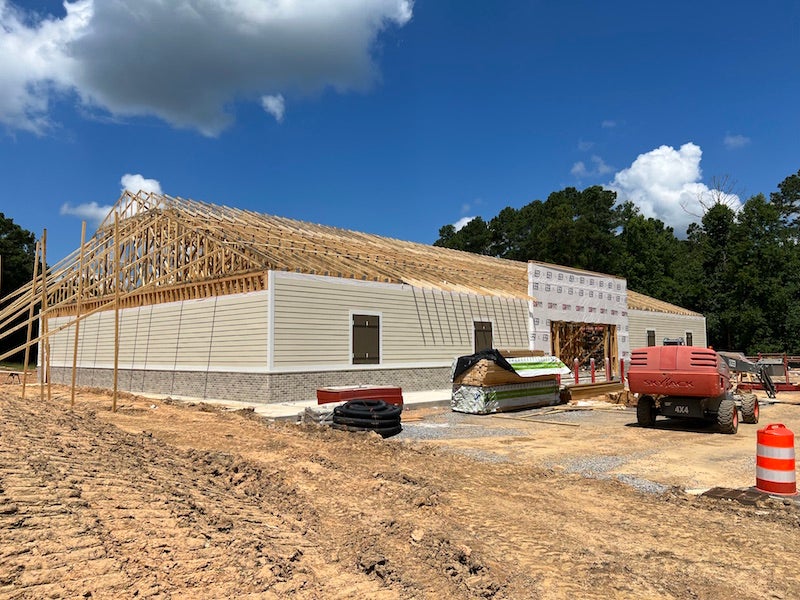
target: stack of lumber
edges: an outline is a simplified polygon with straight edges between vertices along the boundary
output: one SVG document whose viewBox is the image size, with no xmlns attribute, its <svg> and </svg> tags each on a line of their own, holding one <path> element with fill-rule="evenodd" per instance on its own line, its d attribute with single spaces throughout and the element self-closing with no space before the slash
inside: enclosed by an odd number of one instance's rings
<svg viewBox="0 0 800 600">
<path fill-rule="evenodd" d="M 614 394 L 619 395 L 625 392 L 623 383 L 619 381 L 602 382 L 581 384 L 566 385 L 566 390 L 570 402 L 576 402 L 582 400 L 598 399 L 602 398 L 605 399 Z M 622 400 L 624 404 L 628 400 Z"/>
<path fill-rule="evenodd" d="M 508 370 L 487 359 L 481 360 L 469 370 L 454 378 L 453 385 L 492 386 L 508 384 L 524 383 L 525 379 L 516 373 Z"/>
<path fill-rule="evenodd" d="M 560 403 L 559 390 L 559 376 L 570 371 L 555 357 L 545 357 L 538 353 L 527 352 L 527 355 L 515 352 L 515 357 L 502 355 L 515 370 L 510 371 L 489 359 L 481 359 L 466 371 L 453 378 L 453 391 L 451 401 L 451 410 L 473 414 L 485 414 L 510 410 L 554 405 Z"/>
</svg>

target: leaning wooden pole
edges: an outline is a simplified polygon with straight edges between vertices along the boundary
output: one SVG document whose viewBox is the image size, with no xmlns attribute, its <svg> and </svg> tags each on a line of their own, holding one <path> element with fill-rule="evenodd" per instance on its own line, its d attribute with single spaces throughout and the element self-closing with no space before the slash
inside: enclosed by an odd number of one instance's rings
<svg viewBox="0 0 800 600">
<path fill-rule="evenodd" d="M 38 276 L 38 267 L 39 261 L 40 243 L 36 242 L 33 271 L 33 277 L 31 286 L 30 303 L 28 317 L 26 343 L 23 366 L 22 387 L 22 398 L 24 401 L 26 394 L 26 390 L 27 374 L 29 365 L 32 331 L 33 318 L 36 300 L 36 284 Z"/>
<path fill-rule="evenodd" d="M 76 317 L 75 322 L 73 352 L 70 406 L 74 408 L 77 371 L 77 359 L 79 340 L 79 333 L 81 304 L 83 292 L 84 272 L 85 250 L 86 221 L 82 222 L 80 253 L 78 276 L 78 291 L 76 301 Z"/>
<path fill-rule="evenodd" d="M 114 267 L 114 279 L 115 297 L 114 301 L 115 317 L 114 365 L 113 378 L 112 412 L 116 412 L 117 408 L 118 392 L 118 368 L 120 348 L 120 338 L 119 334 L 120 330 L 119 319 L 120 319 L 119 308 L 121 277 L 121 254 L 119 242 L 119 213 L 115 211 L 114 246 L 115 244 Z"/>
<path fill-rule="evenodd" d="M 46 314 L 47 308 L 47 274 L 46 251 L 46 244 L 47 230 L 44 228 L 41 243 L 42 267 L 42 278 L 43 276 L 40 315 L 40 336 L 41 340 L 40 345 L 41 362 L 40 375 L 40 399 L 44 400 L 44 388 L 45 380 L 47 380 L 48 390 L 48 400 L 50 396 L 49 365 L 49 342 L 47 336 L 48 327 Z"/>
</svg>

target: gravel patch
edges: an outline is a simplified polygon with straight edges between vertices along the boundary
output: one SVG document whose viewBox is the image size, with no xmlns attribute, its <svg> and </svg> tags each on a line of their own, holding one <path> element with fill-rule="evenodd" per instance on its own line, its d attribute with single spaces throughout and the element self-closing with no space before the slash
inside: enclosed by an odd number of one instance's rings
<svg viewBox="0 0 800 600">
<path fill-rule="evenodd" d="M 643 493 L 658 495 L 666 492 L 672 488 L 669 486 L 657 483 L 652 481 L 627 474 L 620 474 L 615 478 L 620 482 L 630 486 Z"/>
<path fill-rule="evenodd" d="M 402 439 L 412 439 L 421 441 L 460 438 L 507 437 L 526 436 L 531 433 L 517 429 L 488 427 L 480 425 L 439 423 L 402 423 L 403 431 L 395 437 Z"/>
<path fill-rule="evenodd" d="M 605 473 L 622 465 L 629 461 L 629 458 L 618 456 L 608 456 L 598 455 L 579 458 L 571 461 L 564 466 L 565 473 L 576 473 L 589 476 L 594 476 Z"/>
</svg>

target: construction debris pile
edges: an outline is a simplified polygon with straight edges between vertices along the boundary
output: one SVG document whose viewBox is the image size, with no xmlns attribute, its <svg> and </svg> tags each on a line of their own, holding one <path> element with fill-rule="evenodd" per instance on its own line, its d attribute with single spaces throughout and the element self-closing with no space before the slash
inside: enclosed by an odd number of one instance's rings
<svg viewBox="0 0 800 600">
<path fill-rule="evenodd" d="M 485 414 L 525 408 L 531 408 L 554 405 L 560 402 L 560 378 L 571 371 L 556 357 L 536 354 L 530 351 L 520 352 L 503 352 L 494 349 L 467 356 L 460 357 L 453 363 L 452 375 L 453 389 L 450 407 L 455 411 L 476 414 Z"/>
</svg>

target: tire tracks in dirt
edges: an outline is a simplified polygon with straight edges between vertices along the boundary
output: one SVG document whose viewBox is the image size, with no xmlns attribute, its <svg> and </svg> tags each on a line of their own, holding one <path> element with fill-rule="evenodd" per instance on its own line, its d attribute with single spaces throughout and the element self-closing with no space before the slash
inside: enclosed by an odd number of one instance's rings
<svg viewBox="0 0 800 600">
<path fill-rule="evenodd" d="M 70 412 L 32 410 L 20 402 L 4 402 L 0 416 L 0 529 L 4 532 L 0 555 L 0 597 L 60 597 L 90 594 L 94 597 L 169 597 L 176 590 L 194 590 L 193 597 L 226 597 L 234 590 L 239 597 L 272 591 L 276 594 L 305 587 L 310 594 L 318 583 L 304 571 L 305 553 L 315 548 L 315 536 L 304 520 L 314 511 L 305 505 L 297 516 L 291 513 L 294 491 L 282 483 L 279 473 L 266 475 L 229 455 L 199 451 L 182 452 L 147 436 L 132 436 L 89 415 Z"/>
</svg>

